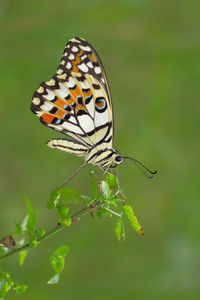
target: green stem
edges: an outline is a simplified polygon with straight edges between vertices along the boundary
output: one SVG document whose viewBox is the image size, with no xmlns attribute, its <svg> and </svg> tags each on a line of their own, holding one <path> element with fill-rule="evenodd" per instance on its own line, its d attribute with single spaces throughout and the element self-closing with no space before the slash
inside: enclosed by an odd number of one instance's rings
<svg viewBox="0 0 200 300">
<path fill-rule="evenodd" d="M 0 261 L 10 256 L 23 250 L 29 247 L 29 244 L 28 243 L 16 249 L 14 249 L 8 253 L 4 254 L 5 255 L 0 256 Z"/>
<path fill-rule="evenodd" d="M 37 239 L 38 244 L 39 244 L 45 240 L 51 237 L 58 232 L 62 230 L 66 227 L 59 224 L 51 230 L 43 235 L 43 236 Z M 5 255 L 0 256 L 0 261 L 23 250 L 30 247 L 29 244 L 29 243 L 26 244 L 16 249 L 12 249 L 9 253 L 3 254 Z M 79 217 L 84 214 L 88 214 L 90 211 L 90 206 L 88 207 L 86 207 L 73 215 L 71 218 Z M 101 205 L 96 205 L 96 207 L 99 207 Z"/>
<path fill-rule="evenodd" d="M 120 214 L 106 207 L 104 207 L 104 209 L 119 217 L 122 217 L 122 213 Z"/>
</svg>

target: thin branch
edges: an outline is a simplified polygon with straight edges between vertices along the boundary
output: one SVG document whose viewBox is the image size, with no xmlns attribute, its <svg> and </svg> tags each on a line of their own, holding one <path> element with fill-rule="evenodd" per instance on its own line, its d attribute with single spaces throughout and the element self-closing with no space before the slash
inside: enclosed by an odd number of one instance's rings
<svg viewBox="0 0 200 300">
<path fill-rule="evenodd" d="M 101 203 L 93 204 L 92 204 L 79 211 L 73 215 L 71 216 L 72 220 L 77 217 L 78 218 L 83 215 L 88 214 L 95 208 L 99 208 L 102 204 L 103 206 L 103 202 L 99 202 Z M 66 226 L 61 226 L 63 225 L 59 224 L 58 225 L 48 232 L 46 233 L 41 237 L 37 239 L 38 244 L 39 244 L 45 240 L 53 236 L 53 235 L 66 228 Z M 26 244 L 18 248 L 14 248 L 9 252 L 1 256 L 0 257 L 0 261 L 23 250 L 30 247 L 29 243 Z"/>
</svg>

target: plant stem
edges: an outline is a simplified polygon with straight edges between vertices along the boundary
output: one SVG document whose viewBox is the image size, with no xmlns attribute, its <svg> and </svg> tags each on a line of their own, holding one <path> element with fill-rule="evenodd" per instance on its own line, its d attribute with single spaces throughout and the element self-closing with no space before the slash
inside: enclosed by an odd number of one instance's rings
<svg viewBox="0 0 200 300">
<path fill-rule="evenodd" d="M 39 244 L 45 240 L 51 237 L 58 232 L 66 228 L 66 227 L 59 224 L 57 226 L 52 229 L 48 232 L 46 233 L 41 237 L 37 239 L 38 244 Z M 16 249 L 13 248 L 11 251 L 1 256 L 0 257 L 0 261 L 23 250 L 30 247 L 29 244 L 29 243 L 26 244 Z M 80 217 L 81 215 L 90 213 L 91 208 L 88 206 L 71 216 L 71 218 Z M 96 207 L 98 207 L 103 204 L 97 204 Z"/>
<path fill-rule="evenodd" d="M 104 207 L 104 209 L 119 217 L 122 217 L 122 213 L 120 214 L 112 210 L 107 207 Z"/>
</svg>

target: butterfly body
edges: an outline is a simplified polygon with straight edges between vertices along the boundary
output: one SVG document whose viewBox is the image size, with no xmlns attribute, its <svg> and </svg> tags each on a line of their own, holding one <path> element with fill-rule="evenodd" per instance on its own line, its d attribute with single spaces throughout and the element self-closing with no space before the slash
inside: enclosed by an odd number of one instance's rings
<svg viewBox="0 0 200 300">
<path fill-rule="evenodd" d="M 60 150 L 66 152 L 72 153 L 78 156 L 84 157 L 86 163 L 92 163 L 90 164 L 96 165 L 102 168 L 109 167 L 113 168 L 115 166 L 123 161 L 123 158 L 115 149 L 111 148 L 99 148 L 97 152 L 96 147 L 92 148 L 88 148 L 83 145 L 75 142 L 64 139 L 57 138 L 59 139 L 53 139 L 47 142 L 47 146 L 54 149 Z"/>
<path fill-rule="evenodd" d="M 74 154 L 83 157 L 86 163 L 90 163 L 101 168 L 106 168 L 115 167 L 125 159 L 113 148 L 113 114 L 111 96 L 104 69 L 102 64 L 97 54 L 91 45 L 82 38 L 77 37 L 70 40 L 66 46 L 60 64 L 56 73 L 49 82 L 42 82 L 39 88 L 33 95 L 33 99 L 31 105 L 32 112 L 36 114 L 44 125 L 67 135 L 70 139 L 53 139 L 46 143 L 51 148 Z"/>
</svg>

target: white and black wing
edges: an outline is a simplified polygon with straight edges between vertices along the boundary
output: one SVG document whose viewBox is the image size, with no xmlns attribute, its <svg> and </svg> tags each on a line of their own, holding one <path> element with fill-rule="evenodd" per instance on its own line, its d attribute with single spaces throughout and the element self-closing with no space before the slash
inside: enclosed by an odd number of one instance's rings
<svg viewBox="0 0 200 300">
<path fill-rule="evenodd" d="M 33 99 L 31 105 L 31 109 L 40 119 L 43 124 L 67 135 L 74 140 L 70 141 L 60 139 L 51 140 L 47 145 L 53 148 L 83 156 L 90 148 L 102 149 L 102 143 L 105 147 L 112 148 L 113 134 L 113 114 L 111 98 L 109 89 L 104 69 L 102 64 L 97 54 L 90 44 L 82 38 L 77 37 L 70 40 L 67 44 L 64 51 L 61 62 L 56 73 L 49 82 L 42 82 L 39 88 L 33 95 Z M 60 143 L 55 141 L 60 140 Z"/>
</svg>

